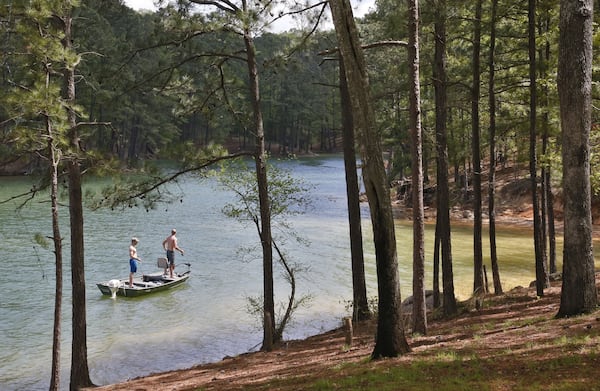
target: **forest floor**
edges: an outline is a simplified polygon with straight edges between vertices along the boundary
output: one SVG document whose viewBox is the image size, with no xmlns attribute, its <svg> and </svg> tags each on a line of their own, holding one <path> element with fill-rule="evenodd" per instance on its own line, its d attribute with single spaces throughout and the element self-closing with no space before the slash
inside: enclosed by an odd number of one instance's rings
<svg viewBox="0 0 600 391">
<path fill-rule="evenodd" d="M 284 342 L 282 346 L 270 352 L 257 352 L 228 357 L 218 362 L 139 378 L 95 389 L 99 390 L 146 391 L 185 390 L 278 390 L 285 391 L 308 390 L 466 390 L 600 390 L 598 371 L 600 364 L 600 312 L 563 319 L 555 319 L 560 303 L 560 282 L 553 282 L 542 297 L 537 297 L 534 288 L 517 287 L 502 295 L 486 297 L 480 310 L 473 309 L 469 302 L 462 303 L 460 315 L 449 319 L 435 319 L 435 315 L 430 317 L 427 336 L 406 334 L 412 352 L 396 358 L 377 360 L 369 360 L 374 347 L 375 324 L 371 320 L 354 325 L 354 338 L 351 346 L 346 345 L 343 327 L 302 340 Z M 600 283 L 600 273 L 595 276 Z"/>
<path fill-rule="evenodd" d="M 161 391 L 170 390 L 276 390 L 286 391 L 307 390 L 495 390 L 600 390 L 600 312 L 563 319 L 555 319 L 560 303 L 561 281 L 553 281 L 542 297 L 537 297 L 535 287 L 516 287 L 501 295 L 487 295 L 480 310 L 475 309 L 473 299 L 460 304 L 460 315 L 449 319 L 440 318 L 435 312 L 428 315 L 428 335 L 405 334 L 412 352 L 399 357 L 380 360 L 369 360 L 374 347 L 375 321 L 366 321 L 355 325 L 352 346 L 347 345 L 343 328 L 334 330 L 302 340 L 287 341 L 271 352 L 253 352 L 225 358 L 218 362 L 133 379 L 123 383 L 104 386 L 93 390 Z M 531 225 L 531 217 L 527 182 L 508 180 L 499 188 L 498 223 L 505 225 Z M 463 208 L 452 211 L 452 221 L 469 222 L 469 212 Z M 600 285 L 600 273 L 596 273 L 596 282 Z"/>
</svg>

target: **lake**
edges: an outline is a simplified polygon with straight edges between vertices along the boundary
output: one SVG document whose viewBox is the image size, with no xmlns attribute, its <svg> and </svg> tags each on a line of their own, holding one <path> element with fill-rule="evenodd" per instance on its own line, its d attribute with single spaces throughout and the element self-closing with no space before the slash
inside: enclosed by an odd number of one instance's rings
<svg viewBox="0 0 600 391">
<path fill-rule="evenodd" d="M 234 199 L 232 194 L 217 187 L 214 178 L 189 178 L 169 187 L 181 195 L 178 200 L 149 211 L 137 209 L 85 211 L 85 223 L 88 356 L 91 378 L 94 383 L 103 385 L 153 373 L 211 362 L 259 348 L 262 337 L 259 321 L 249 314 L 246 298 L 262 296 L 262 274 L 261 253 L 248 250 L 258 246 L 256 228 L 223 216 L 222 207 Z M 49 386 L 52 340 L 54 277 L 54 258 L 51 250 L 40 247 L 34 240 L 34 233 L 51 234 L 50 208 L 47 202 L 35 199 L 24 208 L 16 210 L 16 202 L 0 204 L 0 236 L 7 261 L 0 282 L 3 292 L 0 303 L 0 334 L 4 342 L 0 355 L 0 389 L 5 390 L 44 390 Z M 309 241 L 307 247 L 288 241 L 285 246 L 291 259 L 305 269 L 297 278 L 298 296 L 310 295 L 309 305 L 299 309 L 284 336 L 288 339 L 304 338 L 339 326 L 342 318 L 350 314 L 346 304 L 352 298 L 350 257 L 343 161 L 339 155 L 277 163 L 290 169 L 295 176 L 314 186 L 311 209 L 305 214 L 291 218 L 295 231 Z M 132 235 L 139 238 L 138 252 L 144 261 L 140 266 L 141 272 L 155 272 L 156 257 L 163 256 L 161 244 L 172 228 L 177 228 L 180 247 L 185 250 L 185 256 L 177 256 L 176 262 L 191 262 L 192 276 L 185 286 L 174 290 L 136 299 L 103 297 L 94 283 L 118 277 L 123 278 L 128 275 L 128 248 Z M 498 252 L 503 288 L 507 290 L 518 285 L 527 286 L 534 278 L 533 244 L 530 229 L 498 229 Z M 453 228 L 453 260 L 457 296 L 466 299 L 472 287 L 472 228 L 463 226 Z M 71 333 L 70 321 L 71 303 L 67 207 L 60 208 L 65 249 L 65 269 L 61 389 L 68 389 Z M 410 295 L 412 276 L 412 234 L 410 222 L 397 221 L 397 238 L 403 299 Z M 365 239 L 367 285 L 369 297 L 376 297 L 376 272 L 369 217 L 363 205 L 363 232 Z M 0 178 L 0 201 L 30 188 L 29 178 Z M 426 226 L 427 286 L 431 286 L 431 256 L 433 245 L 433 223 Z M 288 291 L 280 273 L 276 271 L 276 302 L 286 302 Z M 485 236 L 483 254 L 489 253 Z"/>
</svg>

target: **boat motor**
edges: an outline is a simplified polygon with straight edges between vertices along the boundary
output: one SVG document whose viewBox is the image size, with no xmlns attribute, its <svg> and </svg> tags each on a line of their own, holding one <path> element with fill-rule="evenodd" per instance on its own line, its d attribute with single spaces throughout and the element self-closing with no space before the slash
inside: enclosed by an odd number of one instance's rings
<svg viewBox="0 0 600 391">
<path fill-rule="evenodd" d="M 108 281 L 107 285 L 109 288 L 111 292 L 111 298 L 116 298 L 116 294 L 121 284 L 120 280 L 116 279 L 114 279 L 109 281 Z"/>
</svg>

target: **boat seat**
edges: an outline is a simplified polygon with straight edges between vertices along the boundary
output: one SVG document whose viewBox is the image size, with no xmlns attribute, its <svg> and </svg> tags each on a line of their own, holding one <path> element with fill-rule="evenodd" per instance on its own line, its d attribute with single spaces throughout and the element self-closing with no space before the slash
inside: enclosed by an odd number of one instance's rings
<svg viewBox="0 0 600 391">
<path fill-rule="evenodd" d="M 143 275 L 143 282 L 159 281 L 163 279 L 162 272 L 158 274 Z"/>
<path fill-rule="evenodd" d="M 167 258 L 163 257 L 159 257 L 157 260 L 157 264 L 158 268 L 160 268 L 164 269 L 168 267 L 168 262 Z"/>
</svg>

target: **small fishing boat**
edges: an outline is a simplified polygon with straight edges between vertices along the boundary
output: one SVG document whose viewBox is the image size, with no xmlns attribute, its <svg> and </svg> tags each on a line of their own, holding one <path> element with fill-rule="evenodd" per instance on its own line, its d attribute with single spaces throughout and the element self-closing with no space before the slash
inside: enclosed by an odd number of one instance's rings
<svg viewBox="0 0 600 391">
<path fill-rule="evenodd" d="M 181 273 L 174 273 L 172 278 L 166 273 L 167 267 L 166 258 L 159 258 L 157 264 L 158 267 L 165 270 L 149 274 L 143 274 L 140 276 L 134 276 L 133 283 L 133 287 L 129 287 L 129 278 L 118 279 L 114 279 L 96 284 L 103 295 L 108 295 L 114 298 L 117 296 L 132 297 L 136 297 L 170 289 L 179 286 L 189 279 L 191 271 L 189 263 L 180 264 L 188 267 L 188 269 Z"/>
</svg>

